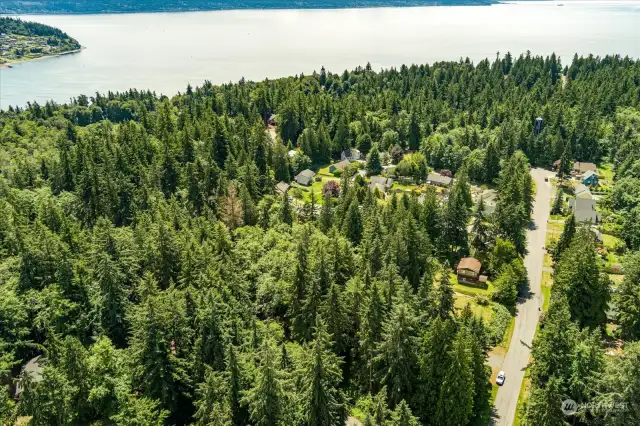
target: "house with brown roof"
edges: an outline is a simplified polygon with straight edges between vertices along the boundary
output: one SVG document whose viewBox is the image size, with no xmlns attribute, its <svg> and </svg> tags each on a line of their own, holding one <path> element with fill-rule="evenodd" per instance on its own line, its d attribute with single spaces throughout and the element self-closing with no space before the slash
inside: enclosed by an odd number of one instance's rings
<svg viewBox="0 0 640 426">
<path fill-rule="evenodd" d="M 597 171 L 597 167 L 594 163 L 586 162 L 575 162 L 573 167 L 573 171 L 577 174 L 581 175 L 589 171 L 595 172 Z"/>
<path fill-rule="evenodd" d="M 457 277 L 459 282 L 486 288 L 487 286 L 487 276 L 480 274 L 482 267 L 481 262 L 477 259 L 468 257 L 460 260 L 457 267 Z"/>
</svg>

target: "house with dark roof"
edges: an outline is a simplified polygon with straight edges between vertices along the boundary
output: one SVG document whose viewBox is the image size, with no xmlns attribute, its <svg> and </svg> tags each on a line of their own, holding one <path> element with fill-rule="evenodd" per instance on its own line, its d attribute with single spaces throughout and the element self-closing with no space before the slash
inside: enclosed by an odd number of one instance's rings
<svg viewBox="0 0 640 426">
<path fill-rule="evenodd" d="M 452 184 L 453 178 L 446 176 L 434 172 L 429 174 L 427 178 L 427 183 L 431 185 L 443 187 L 448 187 Z"/>
<path fill-rule="evenodd" d="M 329 170 L 330 173 L 334 173 L 337 169 L 342 171 L 352 163 L 349 159 L 345 159 L 337 163 L 330 165 Z"/>
<path fill-rule="evenodd" d="M 297 175 L 294 178 L 297 183 L 304 186 L 310 186 L 313 182 L 314 178 L 316 175 L 316 173 L 309 169 L 306 169 L 301 172 Z"/>
<path fill-rule="evenodd" d="M 460 260 L 456 268 L 458 281 L 476 286 L 487 287 L 487 276 L 480 274 L 482 267 L 481 262 L 477 259 L 469 257 Z"/>
</svg>

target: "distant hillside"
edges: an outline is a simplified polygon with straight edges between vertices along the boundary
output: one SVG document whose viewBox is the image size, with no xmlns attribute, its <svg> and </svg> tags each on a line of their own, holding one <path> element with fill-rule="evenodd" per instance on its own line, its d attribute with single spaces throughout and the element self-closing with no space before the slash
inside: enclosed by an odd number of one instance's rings
<svg viewBox="0 0 640 426">
<path fill-rule="evenodd" d="M 0 66 L 4 66 L 8 63 L 17 62 L 75 51 L 81 48 L 80 43 L 76 40 L 57 28 L 33 22 L 26 22 L 19 19 L 0 17 Z"/>
<path fill-rule="evenodd" d="M 72 39 L 65 33 L 57 28 L 35 22 L 30 22 L 8 17 L 0 17 L 0 33 L 11 34 L 23 36 L 52 36 L 67 40 Z"/>
<path fill-rule="evenodd" d="M 289 9 L 332 8 L 379 7 L 471 5 L 486 5 L 498 3 L 494 0 L 303 0 L 299 1 L 291 0 L 186 0 L 131 0 L 127 1 L 119 0 L 5 0 L 0 3 L 0 13 L 30 14 L 43 13 L 71 13 L 75 14 L 90 13 L 122 13 L 172 11 L 192 11 L 238 9 Z"/>
</svg>

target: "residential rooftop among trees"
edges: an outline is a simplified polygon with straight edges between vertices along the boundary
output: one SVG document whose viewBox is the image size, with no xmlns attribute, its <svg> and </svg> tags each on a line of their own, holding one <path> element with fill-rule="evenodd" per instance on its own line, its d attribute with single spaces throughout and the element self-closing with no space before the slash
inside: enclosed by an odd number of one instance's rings
<svg viewBox="0 0 640 426">
<path fill-rule="evenodd" d="M 208 82 L 170 98 L 142 91 L 80 95 L 67 105 L 32 103 L 0 112 L 0 389 L 0 423 L 13 424 L 19 416 L 34 425 L 102 424 L 155 425 L 343 425 L 350 414 L 369 425 L 448 425 L 487 424 L 491 409 L 490 369 L 486 364 L 488 351 L 504 339 L 518 294 L 526 294 L 527 282 L 523 259 L 532 205 L 531 165 L 549 167 L 559 158 L 599 164 L 606 156 L 616 160 L 617 188 L 633 188 L 635 154 L 638 140 L 635 117 L 639 102 L 640 62 L 615 56 L 575 58 L 564 67 L 556 56 L 536 57 L 527 53 L 515 58 L 510 54 L 474 64 L 467 60 L 408 66 L 375 72 L 368 66 L 336 74 L 324 70 L 310 75 L 215 86 Z M 620 306 L 625 345 L 620 356 L 605 360 L 599 347 L 610 293 L 584 229 L 567 236 L 556 266 L 557 287 L 534 349 L 531 396 L 525 418 L 529 425 L 564 424 L 555 401 L 568 393 L 582 401 L 637 401 L 638 320 L 633 307 L 638 295 L 637 256 L 630 256 Z M 461 258 L 476 258 L 488 283 L 482 288 L 460 284 L 453 273 Z M 638 207 L 616 189 L 609 202 L 626 207 L 622 238 L 637 250 L 634 222 Z M 587 420 L 610 425 L 640 423 L 637 410 L 622 414 L 596 413 Z M 315 173 L 304 197 L 294 197 L 293 177 L 308 169 Z M 364 155 L 332 176 L 327 169 L 353 147 Z M 495 207 L 489 214 L 474 194 L 495 189 Z M 370 187 L 372 175 L 393 181 L 386 197 Z M 431 185 L 427 180 L 431 169 L 454 179 L 444 186 Z M 20 373 L 38 357 L 37 378 Z"/>
</svg>

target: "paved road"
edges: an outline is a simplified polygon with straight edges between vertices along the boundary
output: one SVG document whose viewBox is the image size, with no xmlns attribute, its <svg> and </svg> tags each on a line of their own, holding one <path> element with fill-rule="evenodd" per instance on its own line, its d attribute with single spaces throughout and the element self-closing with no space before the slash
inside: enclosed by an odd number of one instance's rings
<svg viewBox="0 0 640 426">
<path fill-rule="evenodd" d="M 519 393 L 526 368 L 530 357 L 531 347 L 542 306 L 541 281 L 544 253 L 543 247 L 545 242 L 551 200 L 554 195 L 554 190 L 551 184 L 545 181 L 545 177 L 550 177 L 554 174 L 543 169 L 532 169 L 531 174 L 536 186 L 536 193 L 532 217 L 534 226 L 527 233 L 527 248 L 528 252 L 524 260 L 530 283 L 530 297 L 523 299 L 519 299 L 512 339 L 502 369 L 506 375 L 506 380 L 503 386 L 499 388 L 494 404 L 492 424 L 502 426 L 508 426 L 513 424 L 516 412 Z"/>
</svg>

